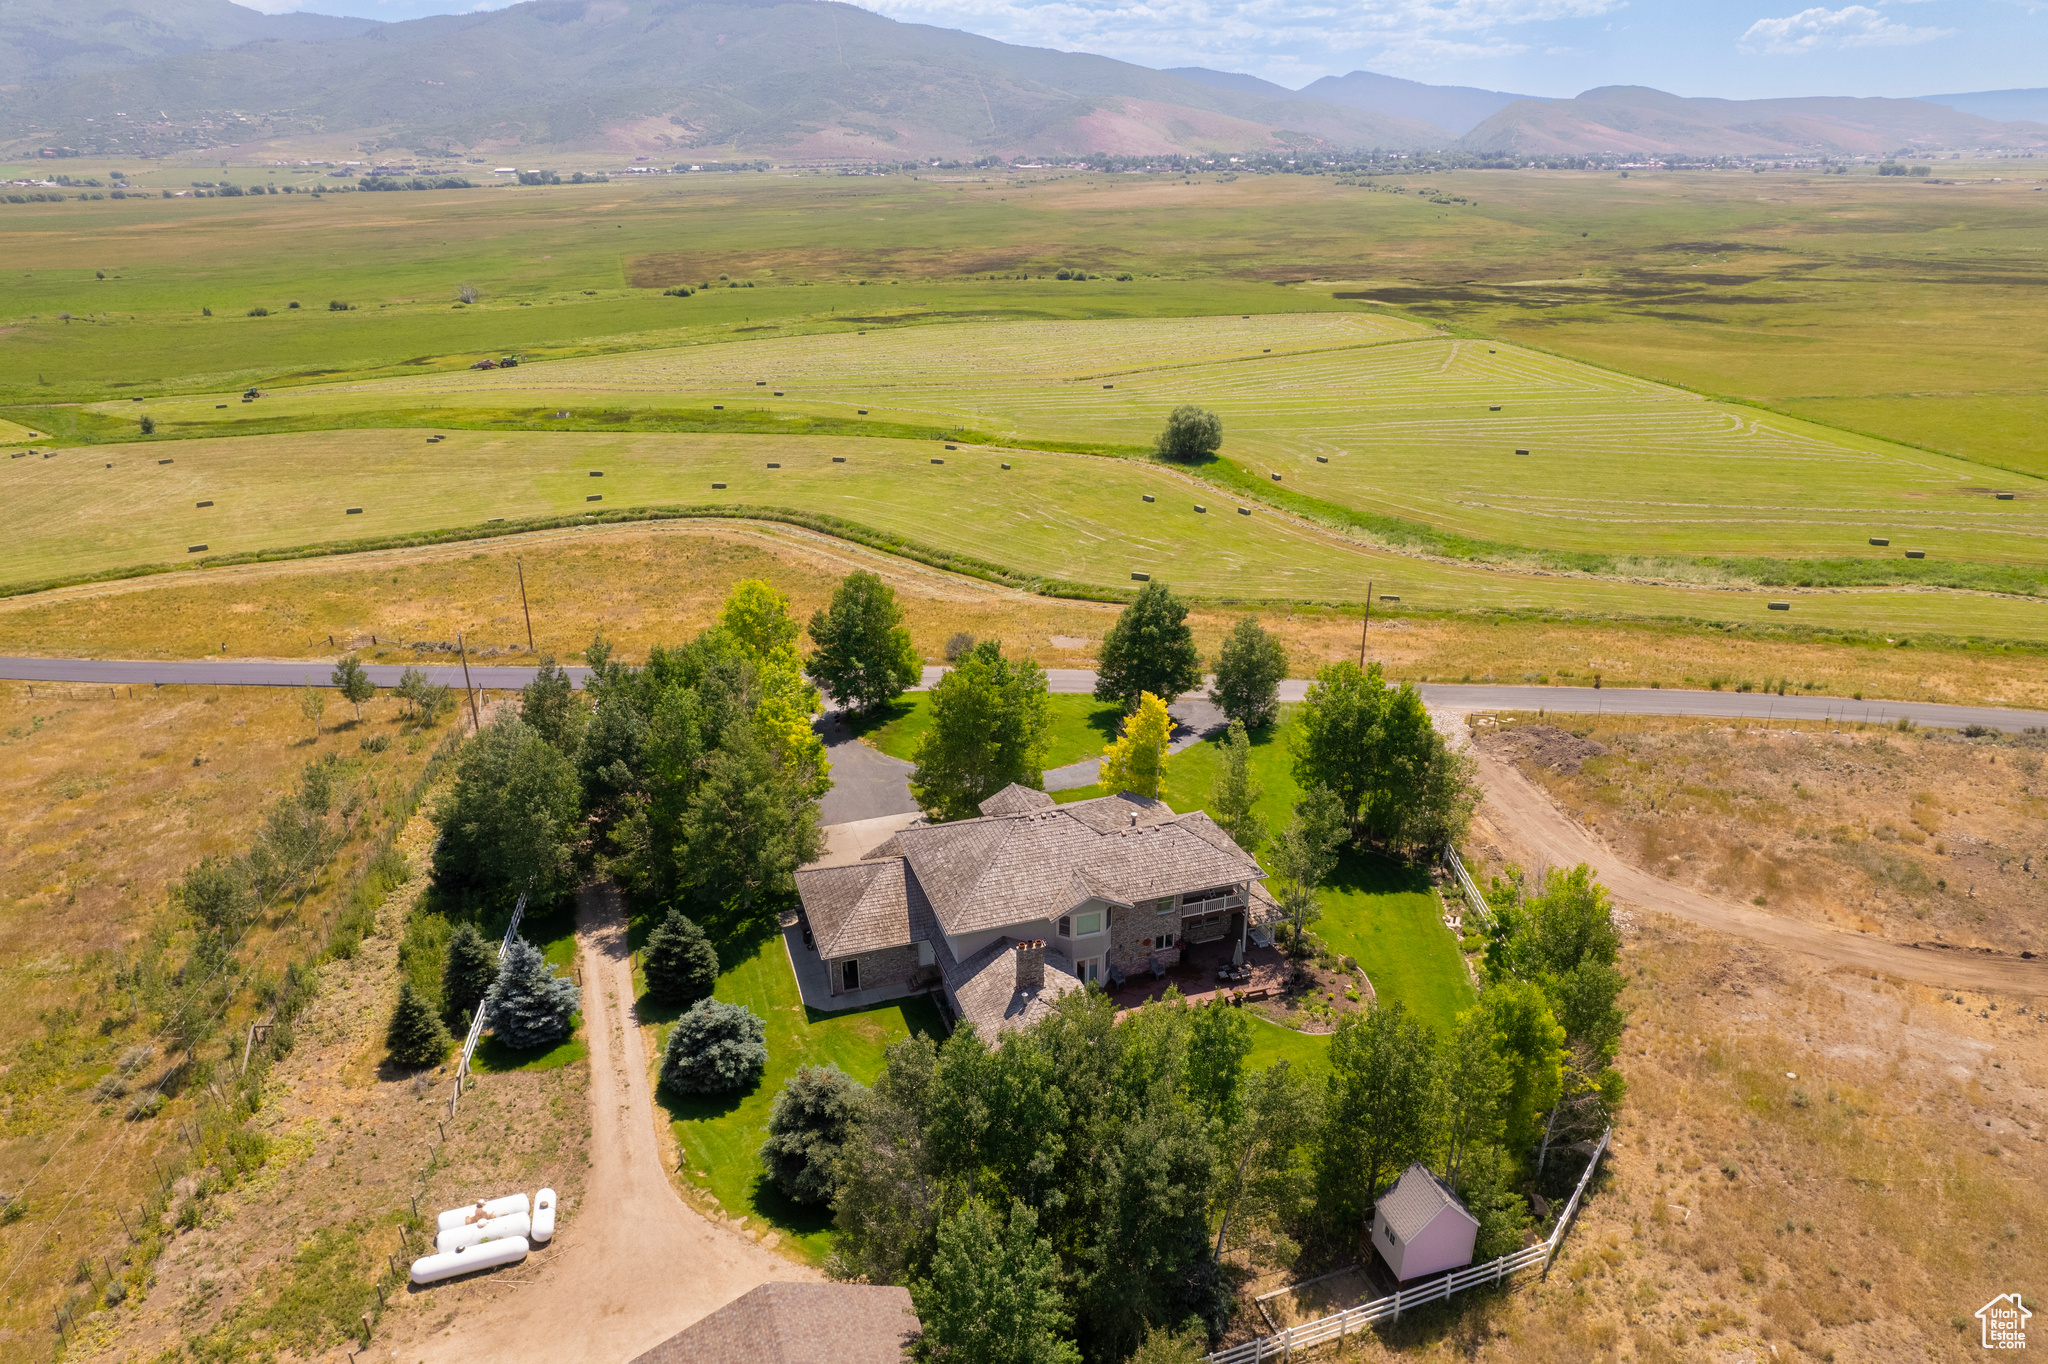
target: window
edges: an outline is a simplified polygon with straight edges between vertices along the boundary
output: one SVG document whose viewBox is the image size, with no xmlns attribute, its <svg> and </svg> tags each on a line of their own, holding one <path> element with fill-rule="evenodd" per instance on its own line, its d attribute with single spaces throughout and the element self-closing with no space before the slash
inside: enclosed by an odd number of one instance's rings
<svg viewBox="0 0 2048 1364">
<path fill-rule="evenodd" d="M 842 964 L 842 986 L 845 991 L 856 991 L 860 988 L 859 981 L 859 965 L 857 959 L 847 959 Z"/>
<path fill-rule="evenodd" d="M 1100 911 L 1084 913 L 1075 916 L 1075 936 L 1088 936 L 1102 932 L 1103 915 Z"/>
<path fill-rule="evenodd" d="M 1176 940 L 1176 935 L 1172 933 L 1165 933 L 1160 936 L 1159 941 L 1159 945 L 1162 950 L 1174 948 Z"/>
<path fill-rule="evenodd" d="M 1165 896 L 1156 901 L 1155 912 L 1162 914 L 1168 914 L 1173 912 L 1175 908 L 1175 896 Z"/>
<path fill-rule="evenodd" d="M 1102 959 L 1098 957 L 1076 959 L 1074 974 L 1082 983 L 1098 983 L 1100 978 Z"/>
<path fill-rule="evenodd" d="M 1067 916 L 1061 916 L 1058 921 L 1057 930 L 1058 936 L 1064 938 L 1073 937 L 1071 919 Z"/>
</svg>

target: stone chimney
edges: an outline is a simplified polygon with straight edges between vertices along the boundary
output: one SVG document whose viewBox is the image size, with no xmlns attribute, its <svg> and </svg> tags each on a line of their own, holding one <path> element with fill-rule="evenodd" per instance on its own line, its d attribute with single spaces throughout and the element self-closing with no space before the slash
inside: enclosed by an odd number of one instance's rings
<svg viewBox="0 0 2048 1364">
<path fill-rule="evenodd" d="M 1026 991 L 1040 991 L 1045 985 L 1045 942 L 1041 940 L 1019 941 L 1015 946 L 1016 987 Z"/>
</svg>

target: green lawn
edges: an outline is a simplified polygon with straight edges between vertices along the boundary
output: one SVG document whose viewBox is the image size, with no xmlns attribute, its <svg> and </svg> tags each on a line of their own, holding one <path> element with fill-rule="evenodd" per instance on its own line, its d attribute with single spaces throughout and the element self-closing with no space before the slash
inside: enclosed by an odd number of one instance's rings
<svg viewBox="0 0 2048 1364">
<path fill-rule="evenodd" d="M 1049 697 L 1050 732 L 1045 767 L 1049 769 L 1100 756 L 1105 746 L 1117 738 L 1122 712 L 1115 703 L 1103 704 L 1086 695 L 1053 695 Z M 856 732 L 872 746 L 891 756 L 913 762 L 917 744 L 929 725 L 930 715 L 928 693 L 908 693 L 893 704 L 855 723 Z"/>
<path fill-rule="evenodd" d="M 1436 899 L 1424 870 L 1373 855 L 1349 854 L 1322 891 L 1323 914 L 1314 931 L 1338 953 L 1356 957 L 1382 998 L 1401 1000 L 1411 1012 L 1442 1033 L 1475 998 L 1456 942 L 1442 925 Z M 1252 734 L 1252 773 L 1265 791 L 1257 807 L 1273 831 L 1285 825 L 1300 793 L 1291 776 L 1289 744 L 1298 707 L 1283 706 L 1276 723 Z M 1161 796 L 1172 809 L 1183 812 L 1207 808 L 1210 789 L 1222 761 L 1219 747 L 1205 741 L 1171 758 Z M 1054 793 L 1060 803 L 1106 794 L 1099 786 Z"/>
<path fill-rule="evenodd" d="M 717 1099 L 687 1098 L 658 1088 L 656 1099 L 670 1115 L 675 1135 L 688 1159 L 688 1177 L 709 1191 L 729 1214 L 769 1225 L 814 1262 L 830 1249 L 831 1213 L 790 1203 L 762 1175 L 757 1153 L 765 1137 L 774 1097 L 785 1081 L 800 1065 L 832 1063 L 861 1082 L 870 1082 L 881 1072 L 886 1046 L 914 1032 L 943 1036 L 943 1025 L 927 996 L 838 1014 L 812 1013 L 805 1008 L 780 933 L 769 931 L 748 944 L 735 947 L 715 992 L 718 999 L 745 1005 L 766 1021 L 770 1063 L 759 1085 L 744 1094 Z M 665 1044 L 669 1024 L 658 1029 Z"/>
<path fill-rule="evenodd" d="M 1443 925 L 1438 901 L 1423 868 L 1372 855 L 1348 854 L 1322 893 L 1323 915 L 1313 929 L 1336 952 L 1357 958 L 1382 999 L 1401 1000 L 1410 1013 L 1446 1036 L 1459 1012 L 1472 1006 L 1476 998 L 1455 937 Z"/>
<path fill-rule="evenodd" d="M 1249 1010 L 1247 1014 L 1254 1022 L 1253 1045 L 1246 1062 L 1247 1068 L 1254 1070 L 1264 1069 L 1284 1059 L 1303 1071 L 1318 1073 L 1328 1070 L 1330 1035 L 1303 1033 L 1266 1019 Z"/>
</svg>

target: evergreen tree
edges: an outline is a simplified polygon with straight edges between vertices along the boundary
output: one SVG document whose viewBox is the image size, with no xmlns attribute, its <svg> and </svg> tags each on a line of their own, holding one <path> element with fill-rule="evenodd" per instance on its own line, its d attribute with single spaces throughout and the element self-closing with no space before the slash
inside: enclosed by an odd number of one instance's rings
<svg viewBox="0 0 2048 1364">
<path fill-rule="evenodd" d="M 1080 1353 L 1064 1335 L 1072 1321 L 1059 1289 L 1060 1265 L 1050 1240 L 1037 1237 L 1038 1214 L 1024 1203 L 1012 1201 L 1007 1221 L 975 1197 L 940 1226 L 929 1278 L 912 1285 L 912 1298 L 923 1329 L 923 1343 L 931 1359 L 966 1364 L 1079 1364 Z"/>
<path fill-rule="evenodd" d="M 535 676 L 521 692 L 521 721 L 565 755 L 575 756 L 585 714 L 575 700 L 572 681 L 552 654 L 544 655 Z"/>
<path fill-rule="evenodd" d="M 403 1066 L 424 1067 L 440 1064 L 453 1042 L 450 1035 L 428 1001 L 408 982 L 403 982 L 387 1034 L 388 1047 L 392 1059 Z"/>
<path fill-rule="evenodd" d="M 921 677 L 921 663 L 892 589 L 875 573 L 856 570 L 837 586 L 829 609 L 815 612 L 807 630 L 817 649 L 804 668 L 810 679 L 840 702 L 867 711 L 893 700 Z"/>
<path fill-rule="evenodd" d="M 485 999 L 498 975 L 497 949 L 471 924 L 465 922 L 455 927 L 449 942 L 442 977 L 442 999 L 447 1019 L 466 1027 L 475 1010 Z"/>
<path fill-rule="evenodd" d="M 1099 781 L 1104 790 L 1114 793 L 1124 791 L 1156 800 L 1163 779 L 1173 723 L 1164 702 L 1148 691 L 1140 694 L 1137 707 L 1125 720 L 1122 734 L 1117 741 L 1105 748 L 1099 771 Z"/>
<path fill-rule="evenodd" d="M 1249 743 L 1244 721 L 1233 719 L 1220 746 L 1221 764 L 1212 784 L 1207 810 L 1216 823 L 1248 854 L 1254 853 L 1267 837 L 1266 821 L 1254 808 L 1265 792 L 1251 777 Z"/>
<path fill-rule="evenodd" d="M 837 1191 L 837 1170 L 842 1148 L 855 1130 L 870 1091 L 833 1065 L 800 1067 L 777 1094 L 772 1108 L 767 1139 L 758 1152 L 764 1167 L 777 1186 L 795 1202 L 813 1204 L 831 1204 Z"/>
<path fill-rule="evenodd" d="M 719 1094 L 744 1089 L 758 1080 L 768 1061 L 764 1021 L 743 1006 L 710 999 L 700 1000 L 674 1025 L 665 1048 L 661 1070 L 662 1082 L 679 1094 Z"/>
<path fill-rule="evenodd" d="M 498 976 L 488 995 L 488 1022 L 499 1042 L 513 1050 L 527 1050 L 553 1044 L 570 1035 L 573 1024 L 572 1016 L 580 1004 L 580 988 L 572 981 L 557 977 L 536 946 L 516 936 L 502 956 Z"/>
<path fill-rule="evenodd" d="M 719 959 L 715 948 L 700 928 L 678 908 L 672 908 L 651 933 L 642 951 L 641 962 L 651 996 L 661 1003 L 688 1007 L 711 995 L 719 973 Z"/>
<path fill-rule="evenodd" d="M 1119 702 L 1127 712 L 1136 707 L 1140 694 L 1147 692 L 1171 702 L 1201 682 L 1200 660 L 1190 628 L 1186 624 L 1187 607 L 1162 581 L 1149 583 L 1119 616 L 1105 637 L 1099 654 L 1096 700 Z"/>
<path fill-rule="evenodd" d="M 740 720 L 727 727 L 718 749 L 707 757 L 680 824 L 686 855 L 676 860 L 700 904 L 751 906 L 761 894 L 791 889 L 794 869 L 816 858 L 821 848 L 817 803 L 803 784 L 801 771 L 780 760 L 755 721 Z"/>
<path fill-rule="evenodd" d="M 1222 645 L 1215 663 L 1215 680 L 1209 695 L 1230 720 L 1243 722 L 1248 728 L 1269 724 L 1277 711 L 1279 682 L 1286 677 L 1287 655 L 1279 640 L 1263 629 L 1255 616 L 1240 620 Z"/>
<path fill-rule="evenodd" d="M 573 842 L 581 835 L 579 793 L 575 770 L 561 753 L 513 715 L 502 714 L 460 751 L 455 784 L 433 813 L 442 835 L 433 855 L 435 881 L 445 889 L 478 891 L 509 904 L 519 891 L 528 892 L 535 907 L 547 905 L 570 887 Z"/>
</svg>

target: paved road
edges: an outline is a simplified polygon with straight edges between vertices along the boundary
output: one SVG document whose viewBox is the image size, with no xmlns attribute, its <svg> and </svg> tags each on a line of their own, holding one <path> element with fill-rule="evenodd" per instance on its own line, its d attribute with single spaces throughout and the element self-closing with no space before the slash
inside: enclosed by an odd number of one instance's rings
<svg viewBox="0 0 2048 1364">
<path fill-rule="evenodd" d="M 1664 689 L 1425 684 L 1417 688 L 1433 709 L 1457 712 L 1548 709 L 1570 714 L 1688 715 L 1701 717 L 1889 722 L 1906 717 L 1925 727 L 1950 728 L 1978 725 L 2009 731 L 2048 724 L 2048 712 L 1921 702 L 1861 701 L 1848 698 Z M 327 685 L 332 663 L 328 660 L 283 661 L 259 660 L 130 661 L 0 657 L 0 679 L 45 682 L 267 686 Z M 532 679 L 533 667 L 472 664 L 468 672 L 475 687 L 514 690 Z M 1097 676 L 1091 669 L 1048 669 L 1049 690 L 1058 695 L 1089 694 Z M 459 665 L 417 664 L 435 680 L 460 687 L 463 673 Z M 395 686 L 405 665 L 365 665 L 378 686 Z M 1281 700 L 1298 701 L 1306 694 L 1307 680 L 1291 679 L 1281 684 Z M 927 689 L 944 673 L 942 668 L 926 667 L 920 686 Z M 578 667 L 566 669 L 579 687 L 590 670 Z"/>
</svg>

